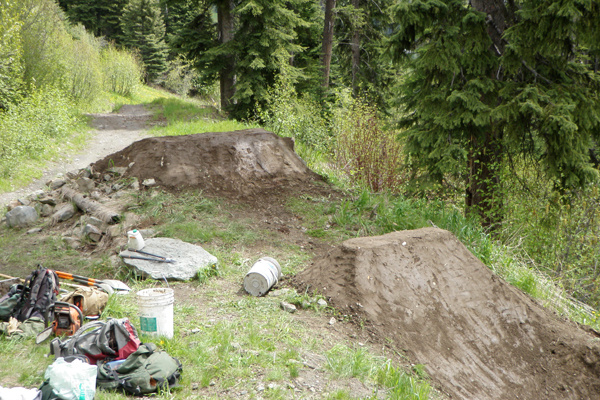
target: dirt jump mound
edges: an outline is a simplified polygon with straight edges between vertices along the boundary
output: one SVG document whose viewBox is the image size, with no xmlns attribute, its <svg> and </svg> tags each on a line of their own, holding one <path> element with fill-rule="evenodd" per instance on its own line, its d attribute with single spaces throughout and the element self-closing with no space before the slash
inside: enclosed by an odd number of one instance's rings
<svg viewBox="0 0 600 400">
<path fill-rule="evenodd" d="M 542 307 L 528 296 L 496 276 L 461 244 L 450 232 L 432 228 L 398 232 L 376 237 L 350 239 L 295 277 L 298 283 L 329 297 L 334 305 L 367 320 L 379 337 L 392 339 L 396 347 L 407 352 L 413 362 L 424 364 L 435 385 L 452 398 L 469 399 L 597 399 L 600 395 L 600 333 L 564 320 Z"/>
<path fill-rule="evenodd" d="M 262 129 L 250 129 L 231 132 L 207 133 L 179 136 L 147 138 L 136 142 L 124 149 L 108 156 L 92 165 L 94 170 L 100 172 L 116 167 L 126 167 L 128 171 L 123 175 L 136 177 L 141 180 L 154 179 L 157 184 L 167 189 L 200 188 L 206 193 L 218 195 L 235 194 L 244 197 L 266 192 L 296 189 L 310 182 L 321 181 L 320 177 L 309 169 L 294 151 L 293 141 L 289 138 L 283 138 Z"/>
</svg>

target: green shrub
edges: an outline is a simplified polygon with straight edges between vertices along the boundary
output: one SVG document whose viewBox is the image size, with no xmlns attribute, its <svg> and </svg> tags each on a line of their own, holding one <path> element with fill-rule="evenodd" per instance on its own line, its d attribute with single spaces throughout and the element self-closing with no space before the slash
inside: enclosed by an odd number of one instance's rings
<svg viewBox="0 0 600 400">
<path fill-rule="evenodd" d="M 102 89 L 102 71 L 100 67 L 100 40 L 96 38 L 85 30 L 83 26 L 79 25 L 72 29 L 73 39 L 70 44 L 69 59 L 69 63 L 67 67 L 68 75 L 67 89 L 75 100 L 84 103 L 91 103 L 99 94 Z"/>
<path fill-rule="evenodd" d="M 137 89 L 141 83 L 143 72 L 141 67 L 133 53 L 125 50 L 116 49 L 112 44 L 104 48 L 101 55 L 101 63 L 104 79 L 104 86 L 105 90 L 124 96 L 131 96 Z"/>
<path fill-rule="evenodd" d="M 175 60 L 170 62 L 167 71 L 160 82 L 161 86 L 168 90 L 181 96 L 186 96 L 189 94 L 193 87 L 198 75 L 196 71 L 192 69 L 182 60 Z"/>
<path fill-rule="evenodd" d="M 18 164 L 22 161 L 28 159 L 40 160 L 46 152 L 50 150 L 55 140 L 63 137 L 70 132 L 77 122 L 73 103 L 69 100 L 67 96 L 57 89 L 49 88 L 45 90 L 38 90 L 22 101 L 18 107 L 13 107 L 0 116 L 0 176 L 6 178 L 19 173 Z"/>
<path fill-rule="evenodd" d="M 299 96 L 291 84 L 284 79 L 280 79 L 279 83 L 268 94 L 265 109 L 259 109 L 257 117 L 264 122 L 265 128 L 283 137 L 292 137 L 317 151 L 325 153 L 329 151 L 332 138 L 330 129 L 326 120 L 322 115 L 322 107 L 315 101 L 308 96 Z"/>
<path fill-rule="evenodd" d="M 334 133 L 336 138 L 334 150 L 336 166 L 350 177 L 351 181 L 368 188 L 374 192 L 386 191 L 399 192 L 407 179 L 403 173 L 402 146 L 396 138 L 397 132 L 385 130 L 375 108 L 360 100 L 353 100 L 347 105 L 338 106 L 335 111 Z"/>
<path fill-rule="evenodd" d="M 2 1 L 0 4 L 0 14 L 2 18 L 0 21 L 0 110 L 6 109 L 12 104 L 17 102 L 21 91 L 23 82 L 22 77 L 23 70 L 22 66 L 21 29 L 22 25 L 20 11 L 18 7 L 12 2 L 6 2 Z"/>
</svg>

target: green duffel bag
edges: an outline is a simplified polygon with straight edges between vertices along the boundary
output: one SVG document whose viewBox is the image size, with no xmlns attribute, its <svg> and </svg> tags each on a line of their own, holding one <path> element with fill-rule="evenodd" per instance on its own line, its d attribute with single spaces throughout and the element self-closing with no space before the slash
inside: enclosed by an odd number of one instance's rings
<svg viewBox="0 0 600 400">
<path fill-rule="evenodd" d="M 13 284 L 8 293 L 3 296 L 0 300 L 0 321 L 8 321 L 10 318 L 16 311 L 17 306 L 20 304 L 24 289 L 24 286 L 20 284 Z"/>
<path fill-rule="evenodd" d="M 182 365 L 178 360 L 159 348 L 153 343 L 145 343 L 140 345 L 138 349 L 124 360 L 114 361 L 104 360 L 98 363 L 98 373 L 96 381 L 96 386 L 101 389 L 110 390 L 121 390 L 137 396 L 176 387 L 181 376 Z"/>
</svg>

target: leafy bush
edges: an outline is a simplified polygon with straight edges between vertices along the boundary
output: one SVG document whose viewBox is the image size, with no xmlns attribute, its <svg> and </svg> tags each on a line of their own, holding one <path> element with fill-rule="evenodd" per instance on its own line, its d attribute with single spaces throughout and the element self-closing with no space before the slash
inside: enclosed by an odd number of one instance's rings
<svg viewBox="0 0 600 400">
<path fill-rule="evenodd" d="M 69 52 L 69 63 L 67 67 L 68 75 L 67 89 L 75 100 L 88 103 L 93 101 L 99 94 L 102 89 L 102 71 L 100 68 L 100 40 L 96 38 L 85 30 L 83 26 L 79 25 L 72 30 L 74 37 L 70 44 L 71 48 Z"/>
<path fill-rule="evenodd" d="M 77 121 L 75 117 L 75 108 L 67 96 L 57 89 L 49 89 L 45 90 L 38 90 L 21 102 L 18 107 L 11 108 L 5 113 L 0 115 L 0 176 L 6 178 L 19 173 L 19 163 L 26 159 L 39 160 L 52 146 L 53 140 L 61 138 L 70 132 Z"/>
<path fill-rule="evenodd" d="M 0 2 L 0 14 L 2 18 L 0 21 L 0 110 L 6 109 L 17 101 L 22 87 L 22 72 L 21 55 L 22 51 L 20 39 L 21 27 L 20 10 L 10 3 Z"/>
<path fill-rule="evenodd" d="M 256 116 L 264 122 L 266 128 L 281 136 L 291 137 L 316 150 L 325 153 L 329 151 L 332 138 L 328 123 L 322 115 L 322 107 L 315 101 L 307 96 L 299 96 L 291 84 L 284 79 L 280 79 L 278 84 L 268 93 L 265 109 L 259 109 Z"/>
<path fill-rule="evenodd" d="M 175 60 L 170 62 L 166 73 L 161 81 L 161 86 L 168 90 L 181 96 L 187 96 L 194 86 L 194 82 L 198 75 L 196 71 L 192 69 L 181 60 Z"/>
<path fill-rule="evenodd" d="M 334 150 L 336 166 L 350 177 L 353 182 L 363 185 L 375 192 L 387 190 L 393 192 L 399 192 L 405 181 L 405 177 L 402 171 L 402 147 L 396 138 L 396 132 L 384 129 L 375 108 L 355 99 L 348 104 L 336 108 L 334 128 L 336 140 Z"/>
<path fill-rule="evenodd" d="M 521 248 L 529 257 L 531 266 L 540 269 L 557 282 L 569 293 L 577 299 L 596 308 L 600 307 L 600 224 L 600 194 L 597 185 L 591 185 L 583 189 L 562 194 L 558 193 L 549 185 L 540 180 L 536 183 L 527 181 L 527 190 L 515 190 L 511 192 L 503 236 L 505 242 Z"/>
<path fill-rule="evenodd" d="M 116 49 L 112 44 L 104 48 L 101 55 L 101 63 L 104 79 L 104 88 L 109 91 L 124 96 L 129 96 L 133 94 L 140 85 L 142 80 L 143 72 L 141 67 L 133 53 L 123 50 Z"/>
</svg>

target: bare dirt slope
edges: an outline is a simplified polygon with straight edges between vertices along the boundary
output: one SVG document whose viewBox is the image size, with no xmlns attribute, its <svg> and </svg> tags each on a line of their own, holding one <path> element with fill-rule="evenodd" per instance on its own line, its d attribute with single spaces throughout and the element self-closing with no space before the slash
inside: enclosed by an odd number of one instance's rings
<svg viewBox="0 0 600 400">
<path fill-rule="evenodd" d="M 542 307 L 529 297 L 495 275 L 473 255 L 449 232 L 434 228 L 397 232 L 377 237 L 350 239 L 295 277 L 298 284 L 328 296 L 335 305 L 360 318 L 366 319 L 379 337 L 393 339 L 396 347 L 405 351 L 411 356 L 411 361 L 424 364 L 431 377 L 451 398 L 470 399 L 597 399 L 600 395 L 600 334 L 562 319 Z"/>
<path fill-rule="evenodd" d="M 126 176 L 132 176 L 141 180 L 154 179 L 158 185 L 171 190 L 179 190 L 187 188 L 200 188 L 206 194 L 258 200 L 267 201 L 267 196 L 284 192 L 301 191 L 322 180 L 319 176 L 310 170 L 303 161 L 294 151 L 293 141 L 289 138 L 283 138 L 262 129 L 249 129 L 232 132 L 217 132 L 171 137 L 158 137 L 141 140 L 116 153 L 106 157 L 93 165 L 94 170 L 102 172 L 113 167 L 127 167 Z"/>
</svg>

